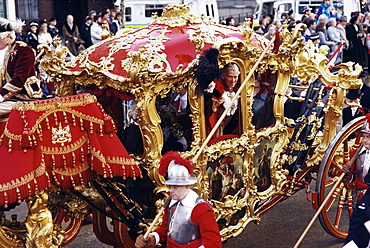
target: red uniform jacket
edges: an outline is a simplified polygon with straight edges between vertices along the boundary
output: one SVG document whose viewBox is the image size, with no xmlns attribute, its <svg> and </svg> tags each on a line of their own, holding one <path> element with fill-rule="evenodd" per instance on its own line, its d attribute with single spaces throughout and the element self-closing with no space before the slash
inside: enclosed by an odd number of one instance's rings
<svg viewBox="0 0 370 248">
<path fill-rule="evenodd" d="M 203 202 L 196 205 L 193 210 L 191 215 L 191 219 L 194 224 L 199 226 L 201 238 L 193 241 L 187 245 L 180 245 L 178 244 L 167 236 L 168 228 L 168 208 L 164 211 L 163 221 L 160 227 L 154 231 L 158 233 L 161 243 L 167 241 L 167 248 L 197 248 L 202 245 L 206 248 L 221 248 L 222 246 L 221 239 L 218 226 L 215 220 L 215 217 L 212 209 L 208 203 Z"/>
<path fill-rule="evenodd" d="M 8 53 L 5 57 L 6 68 L 6 72 L 2 79 L 3 80 L 1 86 L 0 93 L 6 101 L 7 100 L 15 95 L 19 93 L 24 93 L 24 96 L 27 96 L 26 90 L 24 88 L 25 83 L 28 78 L 36 75 L 35 70 L 34 64 L 35 60 L 35 55 L 32 49 L 23 42 L 16 41 L 10 46 Z"/>
</svg>

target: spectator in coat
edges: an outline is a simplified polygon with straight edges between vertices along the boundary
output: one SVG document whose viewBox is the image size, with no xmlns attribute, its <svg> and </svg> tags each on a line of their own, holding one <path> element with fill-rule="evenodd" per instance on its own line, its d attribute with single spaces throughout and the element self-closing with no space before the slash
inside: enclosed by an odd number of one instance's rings
<svg viewBox="0 0 370 248">
<path fill-rule="evenodd" d="M 50 33 L 47 32 L 47 26 L 41 26 L 39 30 L 38 39 L 39 44 L 43 44 L 51 46 L 51 45 L 53 41 L 52 37 L 51 37 Z"/>
<path fill-rule="evenodd" d="M 332 47 L 336 45 L 335 42 L 329 40 L 328 37 L 326 27 L 327 26 L 322 23 L 319 23 L 316 30 L 319 35 L 320 41 L 319 45 L 321 46 L 324 45 L 328 46 L 332 51 Z M 329 54 L 328 54 L 329 56 L 331 55 Z"/>
<path fill-rule="evenodd" d="M 57 25 L 57 21 L 56 18 L 53 17 L 49 19 L 48 31 L 53 39 L 58 36 L 60 35 L 59 32 L 59 30 L 56 25 Z"/>
<path fill-rule="evenodd" d="M 117 23 L 118 29 L 119 30 L 123 28 L 124 28 L 123 22 L 123 18 L 121 13 L 118 12 L 116 15 L 116 19 L 113 21 Z"/>
<path fill-rule="evenodd" d="M 309 41 L 309 37 L 314 34 L 316 33 L 316 28 L 317 26 L 316 21 L 312 20 L 308 20 L 306 26 L 307 24 L 307 27 L 305 31 L 304 35 L 307 41 L 308 39 Z"/>
<path fill-rule="evenodd" d="M 343 49 L 346 50 L 348 49 L 349 45 L 349 43 L 347 39 L 346 34 L 345 28 L 347 24 L 347 17 L 345 16 L 341 16 L 339 19 L 339 23 L 337 24 L 337 28 L 339 31 L 341 39 L 344 41 L 344 45 Z"/>
<path fill-rule="evenodd" d="M 337 29 L 336 24 L 336 19 L 334 18 L 330 18 L 328 21 L 328 27 L 327 31 L 328 39 L 329 40 L 335 43 L 335 45 L 331 46 L 331 50 L 330 52 L 332 53 L 337 49 L 339 44 L 344 43 L 344 39 L 343 41 L 341 38 L 339 29 Z"/>
<path fill-rule="evenodd" d="M 290 10 L 288 13 L 288 20 L 287 18 L 288 23 L 295 22 L 295 14 L 293 10 Z"/>
<path fill-rule="evenodd" d="M 27 42 L 28 46 L 32 47 L 36 52 L 37 48 L 37 47 L 39 43 L 38 40 L 38 33 L 37 35 L 38 27 L 38 23 L 34 21 L 33 21 L 28 25 L 30 25 L 30 29 L 27 34 Z"/>
<path fill-rule="evenodd" d="M 97 16 L 94 17 L 94 22 L 92 23 L 91 30 L 91 36 L 92 44 L 95 44 L 101 41 L 101 36 L 102 28 L 99 22 L 99 17 Z"/>
<path fill-rule="evenodd" d="M 71 15 L 67 15 L 66 22 L 63 26 L 62 29 L 64 40 L 66 46 L 72 54 L 72 55 L 77 56 L 78 54 L 78 49 L 80 45 L 84 43 L 84 42 L 80 37 L 80 35 L 79 30 L 77 26 L 74 22 L 74 17 Z"/>
<path fill-rule="evenodd" d="M 82 41 L 83 39 L 85 43 L 84 44 L 85 48 L 87 48 L 91 46 L 92 45 L 91 34 L 91 29 L 92 21 L 91 17 L 87 16 L 85 19 L 85 23 L 82 25 L 80 30 L 81 34 L 80 34 Z"/>
<path fill-rule="evenodd" d="M 343 57 L 344 62 L 351 61 L 356 62 L 362 64 L 365 59 L 365 57 L 362 40 L 363 39 L 365 38 L 358 26 L 358 17 L 359 16 L 355 15 L 351 17 L 350 22 L 350 23 L 345 27 L 347 40 L 349 41 L 349 46 L 348 50 L 344 51 L 344 59 Z"/>
<path fill-rule="evenodd" d="M 313 9 L 308 6 L 306 6 L 305 8 L 304 6 L 303 13 L 301 20 L 302 21 L 307 18 L 309 19 L 310 18 L 311 10 Z"/>
</svg>

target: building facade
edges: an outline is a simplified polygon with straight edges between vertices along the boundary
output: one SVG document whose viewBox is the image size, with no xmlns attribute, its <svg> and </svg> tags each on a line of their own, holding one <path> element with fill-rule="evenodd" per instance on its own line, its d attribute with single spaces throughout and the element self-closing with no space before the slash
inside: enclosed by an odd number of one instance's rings
<svg viewBox="0 0 370 248">
<path fill-rule="evenodd" d="M 88 14 L 90 10 L 95 10 L 98 14 L 104 8 L 114 9 L 114 0 L 0 0 L 0 17 L 3 17 L 11 19 L 20 18 L 26 21 L 27 24 L 32 21 L 39 21 L 43 19 L 49 20 L 52 16 L 56 18 L 59 26 L 64 25 L 67 14 L 72 14 L 75 18 L 75 23 L 79 26 L 83 23 L 84 19 Z"/>
</svg>

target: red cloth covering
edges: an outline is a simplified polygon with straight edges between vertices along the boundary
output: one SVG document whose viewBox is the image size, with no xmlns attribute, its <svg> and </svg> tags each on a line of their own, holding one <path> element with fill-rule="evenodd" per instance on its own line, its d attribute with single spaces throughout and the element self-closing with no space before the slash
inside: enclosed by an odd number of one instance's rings
<svg viewBox="0 0 370 248">
<path fill-rule="evenodd" d="M 45 189 L 51 183 L 67 188 L 77 186 L 95 177 L 99 174 L 105 177 L 119 176 L 124 177 L 142 177 L 141 170 L 130 157 L 115 133 L 115 126 L 112 118 L 107 115 L 97 101 L 95 96 L 87 94 L 28 102 L 18 102 L 11 112 L 0 140 L 0 164 L 1 168 L 0 179 L 0 205 L 14 202 L 34 194 L 38 190 Z"/>
</svg>

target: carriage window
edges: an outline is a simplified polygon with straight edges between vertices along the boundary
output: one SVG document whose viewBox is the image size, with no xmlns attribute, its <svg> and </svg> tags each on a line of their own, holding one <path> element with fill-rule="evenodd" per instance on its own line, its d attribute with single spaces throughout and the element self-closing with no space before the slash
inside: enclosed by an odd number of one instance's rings
<svg viewBox="0 0 370 248">
<path fill-rule="evenodd" d="M 190 115 L 190 107 L 188 103 L 188 95 L 187 88 L 183 88 L 180 92 L 176 92 L 171 94 L 164 98 L 157 99 L 157 110 L 159 115 L 161 119 L 161 126 L 163 134 L 164 141 L 162 153 L 164 154 L 168 151 L 183 151 L 190 150 L 190 146 L 192 141 L 192 123 Z"/>
<path fill-rule="evenodd" d="M 131 154 L 142 155 L 144 150 L 143 147 L 142 137 L 138 123 L 137 124 L 138 114 L 137 103 L 135 99 L 130 101 L 122 101 L 123 110 L 123 114 L 124 130 L 119 136 L 121 140 L 127 151 Z"/>
<path fill-rule="evenodd" d="M 275 120 L 274 121 L 273 107 L 274 93 L 276 82 L 276 74 L 273 74 L 268 71 L 265 73 L 256 75 L 255 85 L 255 89 L 253 95 L 253 99 L 252 110 L 253 112 L 252 123 L 257 131 L 263 128 L 268 127 L 274 124 Z"/>
<path fill-rule="evenodd" d="M 225 117 L 216 130 L 213 138 L 217 138 L 223 136 L 226 138 L 230 138 L 232 136 L 238 136 L 241 134 L 240 111 L 240 99 L 231 104 L 233 98 L 237 90 L 240 85 L 240 81 L 239 77 L 240 73 L 239 67 L 235 64 L 228 64 L 223 69 L 223 73 L 221 79 L 213 81 L 209 86 L 205 95 L 205 113 L 207 133 L 210 133 L 226 109 L 231 105 L 231 106 Z"/>
</svg>

